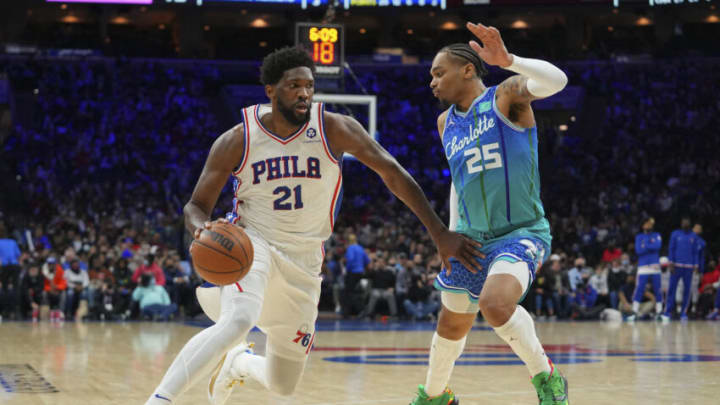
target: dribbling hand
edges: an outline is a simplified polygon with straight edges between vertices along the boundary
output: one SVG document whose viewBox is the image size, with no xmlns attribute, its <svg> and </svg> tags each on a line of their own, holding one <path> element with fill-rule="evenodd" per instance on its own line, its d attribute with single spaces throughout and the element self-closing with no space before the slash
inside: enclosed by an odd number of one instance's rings
<svg viewBox="0 0 720 405">
<path fill-rule="evenodd" d="M 195 231 L 193 235 L 194 239 L 198 239 L 200 236 L 203 230 L 207 229 L 209 230 L 215 222 L 216 223 L 222 223 L 229 224 L 228 220 L 224 218 L 220 218 L 214 221 L 208 221 L 204 222 L 203 227 L 199 227 L 195 229 Z"/>
</svg>

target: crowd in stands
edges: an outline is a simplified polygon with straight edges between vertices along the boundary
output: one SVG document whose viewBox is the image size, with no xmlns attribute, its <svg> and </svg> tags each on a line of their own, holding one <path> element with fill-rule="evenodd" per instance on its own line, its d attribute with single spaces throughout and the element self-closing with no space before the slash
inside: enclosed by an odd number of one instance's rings
<svg viewBox="0 0 720 405">
<path fill-rule="evenodd" d="M 190 195 L 212 140 L 232 124 L 219 121 L 219 112 L 209 106 L 223 83 L 232 82 L 207 65 L 184 70 L 169 64 L 104 59 L 96 62 L 84 61 L 43 63 L 30 60 L 0 60 L 0 70 L 7 71 L 14 88 L 34 91 L 33 118 L 17 124 L 1 148 L 0 239 L 17 242 L 17 253 L 1 259 L 0 310 L 3 316 L 33 318 L 48 310 L 56 318 L 164 318 L 199 315 L 193 289 L 202 281 L 192 272 L 187 253 L 189 239 L 182 222 L 182 207 Z M 581 319 L 597 317 L 605 307 L 626 311 L 636 272 L 635 238 L 646 215 L 657 218 L 657 229 L 667 241 L 683 215 L 704 226 L 707 252 L 698 273 L 696 316 L 712 311 L 720 270 L 717 264 L 720 232 L 720 219 L 713 215 L 720 207 L 720 162 L 714 157 L 720 138 L 710 135 L 720 125 L 720 70 L 715 62 L 672 61 L 649 65 L 575 64 L 564 66 L 572 84 L 583 86 L 587 96 L 605 99 L 603 118 L 592 137 L 573 127 L 561 132 L 551 117 L 538 113 L 542 194 L 554 239 L 551 260 L 540 269 L 524 303 L 538 316 Z M 327 247 L 321 308 L 363 318 L 378 315 L 432 320 L 439 306 L 438 293 L 431 286 L 442 265 L 426 232 L 412 213 L 386 189 L 379 177 L 356 161 L 344 162 L 345 191 L 340 217 Z M 379 98 L 379 140 L 419 182 L 441 218 L 447 218 L 448 174 L 434 119 L 441 110 L 429 91 L 427 65 L 355 68 L 363 87 Z M 215 217 L 230 209 L 230 193 L 225 192 L 216 209 Z M 495 70 L 485 82 L 495 84 L 505 76 Z"/>
</svg>

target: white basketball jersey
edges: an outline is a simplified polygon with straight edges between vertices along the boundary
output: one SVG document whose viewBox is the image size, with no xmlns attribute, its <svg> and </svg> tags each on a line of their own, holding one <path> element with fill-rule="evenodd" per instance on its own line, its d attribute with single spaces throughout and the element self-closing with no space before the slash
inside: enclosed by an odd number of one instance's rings
<svg viewBox="0 0 720 405">
<path fill-rule="evenodd" d="M 274 134 L 262 125 L 260 118 L 271 111 L 271 105 L 254 105 L 243 109 L 245 151 L 242 160 L 237 170 L 233 172 L 234 186 L 233 212 L 227 216 L 230 221 L 255 230 L 270 243 L 288 250 L 317 249 L 330 237 L 342 196 L 342 177 L 341 162 L 333 156 L 324 132 L 323 103 L 313 103 L 310 108 L 310 120 L 295 133 L 284 139 Z"/>
</svg>

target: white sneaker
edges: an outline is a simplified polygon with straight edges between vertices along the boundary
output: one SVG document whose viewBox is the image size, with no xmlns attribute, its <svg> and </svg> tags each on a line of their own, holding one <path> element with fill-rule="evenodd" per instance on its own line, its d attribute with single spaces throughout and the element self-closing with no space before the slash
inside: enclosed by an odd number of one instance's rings
<svg viewBox="0 0 720 405">
<path fill-rule="evenodd" d="M 208 388 L 208 397 L 212 405 L 223 405 L 229 398 L 235 385 L 242 385 L 247 375 L 243 375 L 235 376 L 232 371 L 232 365 L 234 360 L 240 355 L 244 353 L 253 354 L 252 348 L 254 343 L 243 342 L 224 355 L 210 377 Z"/>
<path fill-rule="evenodd" d="M 636 319 L 636 315 L 633 314 L 626 317 L 626 322 L 630 323 L 634 323 Z"/>
<path fill-rule="evenodd" d="M 660 318 L 661 318 L 661 322 L 664 324 L 668 324 L 670 321 L 671 320 L 669 316 L 662 314 Z"/>
</svg>

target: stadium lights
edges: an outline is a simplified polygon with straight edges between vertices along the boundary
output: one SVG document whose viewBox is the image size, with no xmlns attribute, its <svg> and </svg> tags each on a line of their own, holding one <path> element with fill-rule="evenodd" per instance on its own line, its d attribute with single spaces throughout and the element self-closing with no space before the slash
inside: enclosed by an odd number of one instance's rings
<svg viewBox="0 0 720 405">
<path fill-rule="evenodd" d="M 360 28 L 359 31 L 360 34 L 365 34 L 367 32 L 365 28 Z"/>
<path fill-rule="evenodd" d="M 511 25 L 512 28 L 517 29 L 525 29 L 529 28 L 529 25 L 523 20 L 515 20 Z"/>
<path fill-rule="evenodd" d="M 265 20 L 261 18 L 257 18 L 251 22 L 250 25 L 251 27 L 258 28 L 264 28 L 269 26 L 269 25 L 266 20 Z"/>
<path fill-rule="evenodd" d="M 71 24 L 80 22 L 79 18 L 71 14 L 69 14 L 61 19 L 62 22 Z"/>
<path fill-rule="evenodd" d="M 447 21 L 441 25 L 440 28 L 444 30 L 456 30 L 460 27 L 455 22 L 451 21 Z"/>
<path fill-rule="evenodd" d="M 129 19 L 123 16 L 118 16 L 110 20 L 110 23 L 115 24 L 121 25 L 125 25 L 130 23 Z"/>
<path fill-rule="evenodd" d="M 709 15 L 705 20 L 706 22 L 711 23 L 716 23 L 720 22 L 720 18 L 717 15 L 713 14 L 711 15 Z"/>
<path fill-rule="evenodd" d="M 652 21 L 646 17 L 643 16 L 643 17 L 638 18 L 636 21 L 636 25 L 641 26 L 647 26 L 652 24 Z"/>
</svg>

